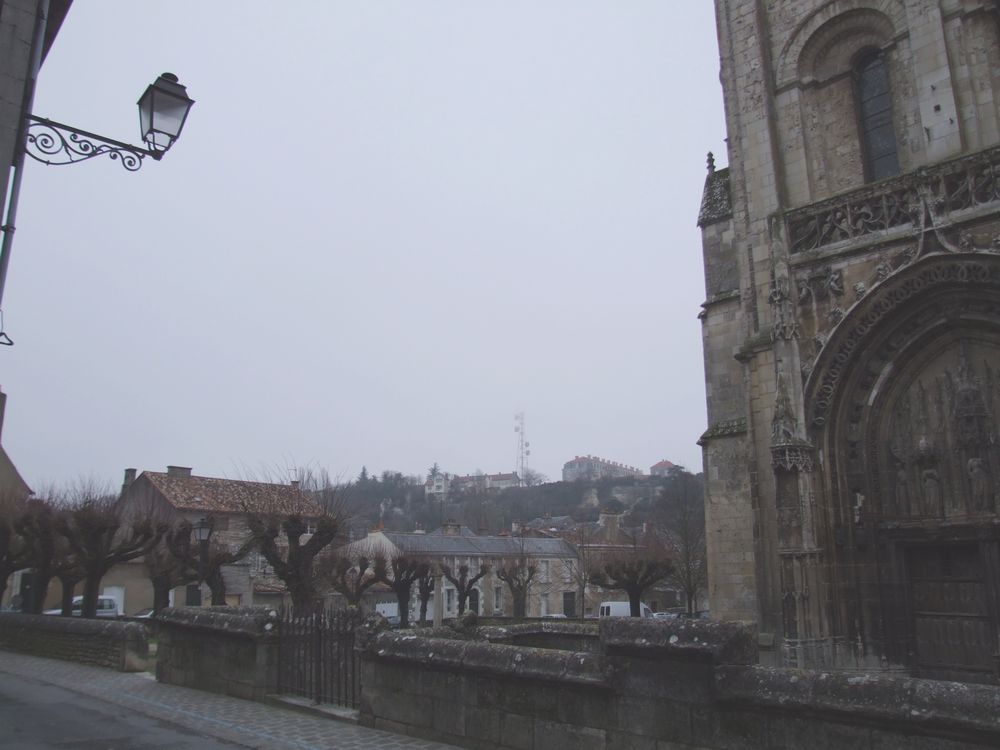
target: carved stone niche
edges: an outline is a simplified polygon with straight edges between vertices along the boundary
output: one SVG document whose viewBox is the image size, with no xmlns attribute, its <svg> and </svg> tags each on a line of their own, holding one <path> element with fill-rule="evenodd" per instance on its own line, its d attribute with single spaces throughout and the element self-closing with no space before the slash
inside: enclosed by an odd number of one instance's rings
<svg viewBox="0 0 1000 750">
<path fill-rule="evenodd" d="M 807 441 L 797 438 L 791 439 L 772 444 L 771 449 L 771 459 L 772 469 L 776 472 L 812 472 L 814 468 L 814 459 L 815 449 L 813 445 Z"/>
</svg>

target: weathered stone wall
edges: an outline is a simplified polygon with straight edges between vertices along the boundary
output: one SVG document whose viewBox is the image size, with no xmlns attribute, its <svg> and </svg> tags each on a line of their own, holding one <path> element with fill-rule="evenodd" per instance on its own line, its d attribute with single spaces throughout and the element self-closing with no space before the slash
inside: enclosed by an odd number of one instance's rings
<svg viewBox="0 0 1000 750">
<path fill-rule="evenodd" d="M 513 747 L 517 750 L 650 750 L 682 747 L 725 750 L 792 748 L 907 748 L 978 748 L 1000 744 L 1000 717 L 995 689 L 927 680 L 771 669 L 755 666 L 754 632 L 735 623 L 649 621 L 615 617 L 601 622 L 599 655 L 518 647 L 489 641 L 501 637 L 499 627 L 464 639 L 446 638 L 447 629 L 417 634 L 382 631 L 364 642 L 361 721 L 365 725 L 482 750 Z"/>
<path fill-rule="evenodd" d="M 159 636 L 156 669 L 157 681 L 194 688 L 252 700 L 260 700 L 277 690 L 277 658 L 276 619 L 267 608 L 245 607 L 214 607 L 210 608 L 167 608 L 158 615 Z"/>
<path fill-rule="evenodd" d="M 0 649 L 22 653 L 113 668 L 122 671 L 141 671 L 147 668 L 148 642 L 145 628 L 142 624 L 106 619 L 90 619 L 11 613 L 0 613 Z"/>
</svg>

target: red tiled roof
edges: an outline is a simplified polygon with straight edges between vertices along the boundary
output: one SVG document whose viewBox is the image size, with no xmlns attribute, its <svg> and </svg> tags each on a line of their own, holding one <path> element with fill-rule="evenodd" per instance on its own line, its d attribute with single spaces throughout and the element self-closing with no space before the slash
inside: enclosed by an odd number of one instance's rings
<svg viewBox="0 0 1000 750">
<path fill-rule="evenodd" d="M 667 460 L 663 460 L 651 466 L 651 469 L 658 469 L 660 468 L 667 469 L 671 468 L 675 466 L 671 461 Z"/>
<path fill-rule="evenodd" d="M 256 512 L 287 514 L 293 513 L 308 517 L 317 517 L 323 514 L 323 509 L 313 499 L 296 487 L 287 485 L 196 476 L 174 476 L 166 473 L 145 471 L 143 475 L 176 509 L 205 512 L 243 513 L 248 510 Z"/>
</svg>

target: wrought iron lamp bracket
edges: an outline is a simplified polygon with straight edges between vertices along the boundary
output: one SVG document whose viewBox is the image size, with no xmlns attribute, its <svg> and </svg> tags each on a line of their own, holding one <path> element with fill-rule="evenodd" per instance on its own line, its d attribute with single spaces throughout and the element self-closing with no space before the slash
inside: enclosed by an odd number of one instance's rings
<svg viewBox="0 0 1000 750">
<path fill-rule="evenodd" d="M 125 170 L 135 172 L 141 168 L 144 158 L 148 156 L 158 161 L 164 152 L 153 151 L 108 138 L 44 118 L 28 115 L 29 121 L 25 143 L 25 153 L 32 158 L 47 165 L 62 165 L 76 163 L 101 156 L 106 156 L 121 163 Z"/>
</svg>

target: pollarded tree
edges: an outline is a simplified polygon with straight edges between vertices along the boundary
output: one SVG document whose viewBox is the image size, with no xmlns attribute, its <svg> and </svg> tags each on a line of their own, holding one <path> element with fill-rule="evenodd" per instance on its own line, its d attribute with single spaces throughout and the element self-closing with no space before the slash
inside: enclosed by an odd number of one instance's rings
<svg viewBox="0 0 1000 750">
<path fill-rule="evenodd" d="M 531 585 L 538 573 L 537 563 L 526 553 L 525 537 L 521 536 L 514 541 L 513 553 L 502 560 L 496 570 L 496 576 L 506 584 L 511 593 L 513 604 L 513 613 L 514 617 L 522 618 L 526 616 L 528 595 Z"/>
<path fill-rule="evenodd" d="M 59 512 L 51 501 L 39 498 L 26 500 L 25 511 L 14 524 L 26 547 L 29 564 L 33 571 L 31 593 L 27 601 L 23 602 L 23 611 L 39 615 L 43 610 L 51 579 L 56 576 L 57 558 L 57 549 L 61 540 L 56 528 L 56 517 Z"/>
<path fill-rule="evenodd" d="M 226 590 L 222 568 L 246 557 L 256 544 L 256 540 L 252 535 L 248 537 L 237 547 L 232 547 L 214 538 L 209 544 L 205 560 L 201 561 L 200 550 L 191 543 L 192 524 L 184 519 L 174 527 L 174 532 L 164 537 L 166 549 L 175 562 L 174 570 L 170 571 L 169 560 L 163 560 L 165 572 L 174 577 L 178 581 L 165 590 L 168 597 L 170 588 L 193 581 L 204 580 L 211 593 L 211 605 L 216 606 L 226 605 Z M 167 581 L 163 579 L 162 585 L 166 585 Z M 215 523 L 210 517 L 209 524 Z"/>
<path fill-rule="evenodd" d="M 669 577 L 675 568 L 663 551 L 654 545 L 642 545 L 636 544 L 632 549 L 620 552 L 603 560 L 591 575 L 591 582 L 605 589 L 620 590 L 626 593 L 629 598 L 631 617 L 641 617 L 641 600 L 646 591 Z"/>
<path fill-rule="evenodd" d="M 454 568 L 446 564 L 441 564 L 440 569 L 445 578 L 455 587 L 458 598 L 458 614 L 462 615 L 466 609 L 469 597 L 476 585 L 490 570 L 489 564 L 481 563 L 477 573 L 470 578 L 470 569 L 468 564 L 461 564 Z"/>
<path fill-rule="evenodd" d="M 116 498 L 106 494 L 98 494 L 89 488 L 84 488 L 75 506 L 69 507 L 56 517 L 56 528 L 67 541 L 71 552 L 84 573 L 84 586 L 81 612 L 84 617 L 95 617 L 102 578 L 113 566 L 144 556 L 157 544 L 165 529 L 162 525 L 155 525 L 147 519 L 138 519 L 128 522 L 122 518 Z"/>
<path fill-rule="evenodd" d="M 301 614 L 308 614 L 318 607 L 320 600 L 314 563 L 318 555 L 335 539 L 341 525 L 333 514 L 323 514 L 315 521 L 315 531 L 311 530 L 308 521 L 297 513 L 283 514 L 266 514 L 248 511 L 247 521 L 253 543 L 277 575 L 285 584 L 291 596 L 294 609 Z"/>
<path fill-rule="evenodd" d="M 435 575 L 434 566 L 428 564 L 426 570 L 416 581 L 420 606 L 419 613 L 419 624 L 424 625 L 427 621 L 427 612 L 429 601 L 435 589 Z"/>
<path fill-rule="evenodd" d="M 160 542 L 144 556 L 144 564 L 153 589 L 153 613 L 156 614 L 169 605 L 169 594 L 172 589 L 196 581 L 198 577 L 197 569 L 191 566 L 186 556 L 177 555 L 174 551 L 174 546 L 190 547 L 190 525 L 185 528 L 182 522 L 167 529 Z"/>
<path fill-rule="evenodd" d="M 410 598 L 413 584 L 429 573 L 430 569 L 429 563 L 419 559 L 397 556 L 381 569 L 381 580 L 393 590 L 397 599 L 400 627 L 405 628 L 409 625 Z"/>
<path fill-rule="evenodd" d="M 354 560 L 340 556 L 333 556 L 322 560 L 323 576 L 338 593 L 344 596 L 349 606 L 360 607 L 365 592 L 381 580 L 385 566 L 384 560 L 380 558 L 371 559 L 366 557 L 361 557 Z"/>
</svg>

